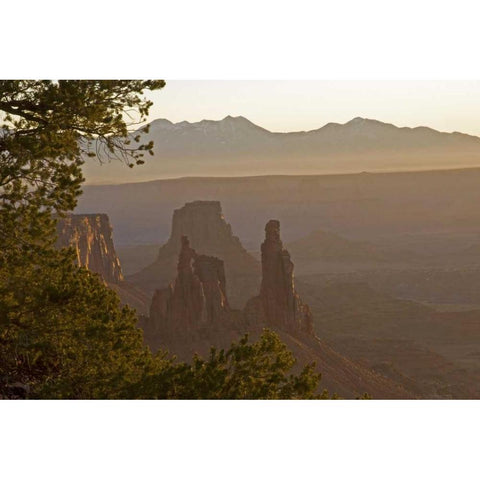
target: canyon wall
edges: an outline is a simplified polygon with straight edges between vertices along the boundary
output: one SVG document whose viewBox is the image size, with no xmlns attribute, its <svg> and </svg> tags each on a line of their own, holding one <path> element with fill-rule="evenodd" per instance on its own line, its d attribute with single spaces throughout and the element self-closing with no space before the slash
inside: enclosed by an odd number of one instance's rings
<svg viewBox="0 0 480 480">
<path fill-rule="evenodd" d="M 76 260 L 78 264 L 85 267 L 91 271 L 99 274 L 107 282 L 116 284 L 123 280 L 123 275 L 121 269 L 120 263 L 115 251 L 112 235 L 112 228 L 107 214 L 93 214 L 79 215 L 73 214 L 57 220 L 57 241 L 56 246 L 60 248 L 69 246 L 73 247 L 76 253 Z"/>
</svg>

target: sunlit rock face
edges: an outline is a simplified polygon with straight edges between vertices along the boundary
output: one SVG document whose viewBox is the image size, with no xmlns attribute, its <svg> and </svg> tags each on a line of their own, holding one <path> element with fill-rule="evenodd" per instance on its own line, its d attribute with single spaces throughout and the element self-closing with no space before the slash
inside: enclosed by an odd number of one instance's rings
<svg viewBox="0 0 480 480">
<path fill-rule="evenodd" d="M 203 255 L 198 255 L 194 249 L 190 247 L 190 242 L 186 236 L 182 236 L 180 252 L 178 258 L 176 279 L 167 288 L 155 290 L 150 309 L 149 329 L 150 333 L 170 335 L 186 335 L 195 332 L 199 329 L 220 326 L 228 320 L 230 309 L 226 295 L 226 285 L 223 261 L 214 257 Z"/>
<path fill-rule="evenodd" d="M 75 249 L 77 263 L 93 272 L 98 273 L 106 282 L 113 283 L 118 283 L 122 281 L 123 277 L 119 260 L 115 251 L 112 235 L 112 228 L 107 214 L 73 214 L 57 220 L 57 239 L 56 246 L 59 248 L 71 246 Z"/>
<path fill-rule="evenodd" d="M 283 248 L 283 244 L 280 237 L 280 221 L 271 219 L 265 226 L 265 240 L 261 246 L 262 268 L 262 281 L 260 289 L 260 294 L 249 301 L 245 309 L 245 314 L 250 324 L 261 324 L 291 332 L 300 331 L 313 335 L 313 320 L 309 307 L 304 304 L 295 290 L 293 273 L 294 265 L 287 250 Z"/>
</svg>

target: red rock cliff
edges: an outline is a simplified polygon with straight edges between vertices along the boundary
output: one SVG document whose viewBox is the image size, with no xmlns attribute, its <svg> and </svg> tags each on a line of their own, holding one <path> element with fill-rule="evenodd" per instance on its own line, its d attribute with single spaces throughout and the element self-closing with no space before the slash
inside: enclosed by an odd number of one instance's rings
<svg viewBox="0 0 480 480">
<path fill-rule="evenodd" d="M 105 281 L 111 283 L 117 283 L 122 281 L 123 277 L 119 260 L 116 254 L 112 237 L 112 229 L 107 214 L 72 214 L 64 218 L 59 218 L 57 222 L 57 242 L 56 244 L 58 248 L 69 246 L 74 247 L 77 257 L 77 263 L 102 276 Z"/>
</svg>

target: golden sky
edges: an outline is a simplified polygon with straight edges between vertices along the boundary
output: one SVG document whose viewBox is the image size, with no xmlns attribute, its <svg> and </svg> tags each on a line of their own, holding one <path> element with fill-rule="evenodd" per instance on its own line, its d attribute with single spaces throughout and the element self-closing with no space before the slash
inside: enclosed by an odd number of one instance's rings
<svg viewBox="0 0 480 480">
<path fill-rule="evenodd" d="M 219 120 L 228 115 L 246 117 L 253 122 L 272 131 L 295 131 L 316 129 L 329 122 L 344 123 L 358 116 L 409 127 L 424 126 L 447 132 L 458 131 L 480 136 L 480 80 L 458 81 L 372 81 L 280 80 L 241 81 L 227 80 L 167 80 L 167 85 L 163 90 L 149 96 L 155 102 L 149 119 L 166 118 L 174 122 L 186 120 L 192 122 L 204 119 Z"/>
</svg>

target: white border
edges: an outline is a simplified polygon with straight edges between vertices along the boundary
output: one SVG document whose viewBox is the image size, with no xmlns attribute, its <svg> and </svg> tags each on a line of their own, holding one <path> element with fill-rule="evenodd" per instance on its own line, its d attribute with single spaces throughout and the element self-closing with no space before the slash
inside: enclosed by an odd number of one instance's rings
<svg viewBox="0 0 480 480">
<path fill-rule="evenodd" d="M 476 434 L 480 427 L 477 401 L 348 401 L 312 402 L 265 401 L 261 402 L 197 401 L 67 402 L 47 401 L 43 402 L 7 402 L 2 407 L 2 434 L 0 438 L 3 476 L 6 468 L 10 475 L 3 478 L 88 479 L 180 478 L 212 479 L 343 478 L 404 480 L 409 479 L 473 478 L 478 470 Z"/>
<path fill-rule="evenodd" d="M 229 2 L 222 0 L 177 0 L 169 2 L 146 0 L 142 2 L 93 0 L 65 4 L 59 0 L 24 0 L 20 3 L 10 2 L 2 3 L 2 35 L 3 45 L 0 66 L 0 78 L 118 78 L 217 79 L 449 79 L 479 78 L 478 45 L 479 35 L 478 22 L 480 6 L 476 0 L 405 0 L 401 1 L 385 0 L 298 0 L 294 2 L 283 0 L 245 0 L 241 2 Z"/>
</svg>

